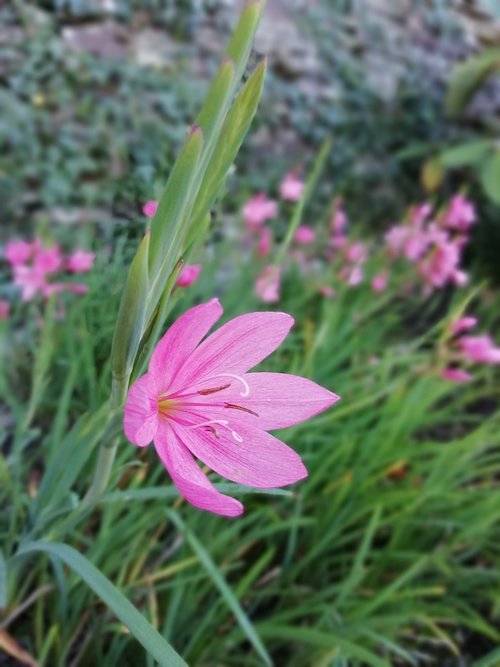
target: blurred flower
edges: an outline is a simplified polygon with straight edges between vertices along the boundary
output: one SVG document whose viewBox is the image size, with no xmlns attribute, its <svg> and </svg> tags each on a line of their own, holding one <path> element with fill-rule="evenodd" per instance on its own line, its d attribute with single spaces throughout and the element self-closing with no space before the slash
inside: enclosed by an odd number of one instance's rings
<svg viewBox="0 0 500 667">
<path fill-rule="evenodd" d="M 368 254 L 366 245 L 358 242 L 354 243 L 348 247 L 345 254 L 348 262 L 355 263 L 363 263 L 366 259 Z"/>
<path fill-rule="evenodd" d="M 432 212 L 432 206 L 428 203 L 425 202 L 410 208 L 409 214 L 409 218 L 412 223 L 417 226 L 421 226 L 430 216 Z"/>
<path fill-rule="evenodd" d="M 302 245 L 309 245 L 315 242 L 316 235 L 315 230 L 307 225 L 302 225 L 297 228 L 294 239 L 297 244 Z"/>
<path fill-rule="evenodd" d="M 76 294 L 82 295 L 88 293 L 89 289 L 87 285 L 83 283 L 64 283 L 64 289 L 69 292 Z"/>
<path fill-rule="evenodd" d="M 278 207 L 276 202 L 268 198 L 265 193 L 259 193 L 247 201 L 243 209 L 243 215 L 245 223 L 249 229 L 254 230 L 260 227 L 265 221 L 273 219 L 277 216 Z"/>
<path fill-rule="evenodd" d="M 294 321 L 288 314 L 267 312 L 246 314 L 231 320 L 203 341 L 205 335 L 223 313 L 217 298 L 188 310 L 170 327 L 153 352 L 147 373 L 134 382 L 129 390 L 124 413 L 125 436 L 135 445 L 142 447 L 154 442 L 157 454 L 180 492 L 188 502 L 203 510 L 230 517 L 239 516 L 244 510 L 239 501 L 218 491 L 196 463 L 196 458 L 220 475 L 237 483 L 260 488 L 273 488 L 295 483 L 308 475 L 299 455 L 266 431 L 292 426 L 325 410 L 338 400 L 338 396 L 301 377 L 279 373 L 247 373 L 250 369 L 268 356 L 284 341 Z"/>
<path fill-rule="evenodd" d="M 282 181 L 279 188 L 280 197 L 284 200 L 292 202 L 296 202 L 300 200 L 303 194 L 304 188 L 304 183 L 295 172 L 288 172 Z"/>
<path fill-rule="evenodd" d="M 92 268 L 95 256 L 95 253 L 82 250 L 78 250 L 68 256 L 66 262 L 66 266 L 67 270 L 73 273 L 81 273 L 89 271 Z"/>
<path fill-rule="evenodd" d="M 156 200 L 149 200 L 143 205 L 142 210 L 143 214 L 149 218 L 153 218 L 156 213 L 158 206 L 158 201 Z"/>
<path fill-rule="evenodd" d="M 461 194 L 456 194 L 451 200 L 447 209 L 442 218 L 442 223 L 445 227 L 462 232 L 468 232 L 470 228 L 476 221 L 476 212 L 474 204 Z"/>
<path fill-rule="evenodd" d="M 31 243 L 21 240 L 17 241 L 11 241 L 6 244 L 4 250 L 4 256 L 7 262 L 13 267 L 15 267 L 26 263 L 31 258 L 33 250 L 33 246 Z"/>
<path fill-rule="evenodd" d="M 4 321 L 8 319 L 10 314 L 10 302 L 4 299 L 0 299 L 0 321 Z"/>
<path fill-rule="evenodd" d="M 458 368 L 454 368 L 450 367 L 443 370 L 441 376 L 443 379 L 458 383 L 468 382 L 472 380 L 473 376 L 467 372 L 463 370 Z"/>
<path fill-rule="evenodd" d="M 463 336 L 456 342 L 465 358 L 470 361 L 474 362 L 490 364 L 500 364 L 500 347 L 496 347 L 492 338 L 488 335 L 480 335 L 476 336 Z"/>
<path fill-rule="evenodd" d="M 257 255 L 261 257 L 267 257 L 270 252 L 272 240 L 272 233 L 270 229 L 266 227 L 262 229 L 257 246 Z"/>
<path fill-rule="evenodd" d="M 40 240 L 36 239 L 33 244 L 34 250 L 33 267 L 44 275 L 57 272 L 63 265 L 63 257 L 59 245 L 56 244 L 47 248 L 44 248 Z"/>
<path fill-rule="evenodd" d="M 255 287 L 255 293 L 263 303 L 275 303 L 279 301 L 280 296 L 281 268 L 273 266 L 267 266 L 256 280 Z"/>
<path fill-rule="evenodd" d="M 453 322 L 451 326 L 452 332 L 453 334 L 457 334 L 475 327 L 478 323 L 478 319 L 474 317 L 470 316 L 464 316 Z"/>
<path fill-rule="evenodd" d="M 340 198 L 336 198 L 334 205 L 334 210 L 331 223 L 332 232 L 333 230 L 335 236 L 342 235 L 348 222 L 346 213 L 342 210 L 342 202 Z"/>
<path fill-rule="evenodd" d="M 322 285 L 318 287 L 318 291 L 323 297 L 328 298 L 333 298 L 337 295 L 336 294 L 335 290 L 330 286 L 326 285 Z"/>
<path fill-rule="evenodd" d="M 202 265 L 200 264 L 191 265 L 185 264 L 182 269 L 176 283 L 176 286 L 185 288 L 190 286 L 195 283 L 198 278 L 201 271 Z"/>
<path fill-rule="evenodd" d="M 383 271 L 373 277 L 371 284 L 372 290 L 377 293 L 379 293 L 385 290 L 387 286 L 388 278 L 388 271 Z"/>
</svg>

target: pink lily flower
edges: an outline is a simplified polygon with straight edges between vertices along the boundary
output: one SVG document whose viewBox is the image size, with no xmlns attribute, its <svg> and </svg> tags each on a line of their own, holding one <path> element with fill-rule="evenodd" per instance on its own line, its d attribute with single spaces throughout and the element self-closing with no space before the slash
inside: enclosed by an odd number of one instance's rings
<svg viewBox="0 0 500 667">
<path fill-rule="evenodd" d="M 371 283 L 372 290 L 376 293 L 382 292 L 386 289 L 388 280 L 388 271 L 382 271 L 382 272 L 374 276 Z"/>
<path fill-rule="evenodd" d="M 142 210 L 143 214 L 149 218 L 153 218 L 156 213 L 158 206 L 158 201 L 154 200 L 149 200 L 143 205 Z"/>
<path fill-rule="evenodd" d="M 459 339 L 457 343 L 466 359 L 473 362 L 492 364 L 500 364 L 500 347 L 496 347 L 492 338 L 488 335 L 480 335 L 476 336 L 464 336 Z"/>
<path fill-rule="evenodd" d="M 176 286 L 186 288 L 190 286 L 195 283 L 198 278 L 202 268 L 201 264 L 190 265 L 185 264 L 182 269 L 176 283 Z"/>
<path fill-rule="evenodd" d="M 476 221 L 477 216 L 474 204 L 463 195 L 461 194 L 456 194 L 450 201 L 448 209 L 445 213 L 442 220 L 445 227 L 467 233 L 470 228 Z"/>
<path fill-rule="evenodd" d="M 458 368 L 454 368 L 450 367 L 443 370 L 440 376 L 444 379 L 457 383 L 470 382 L 474 377 L 466 371 Z"/>
<path fill-rule="evenodd" d="M 223 312 L 218 299 L 213 300 L 190 309 L 170 327 L 153 352 L 147 373 L 134 382 L 129 391 L 125 407 L 124 422 L 125 435 L 135 445 L 143 447 L 153 442 L 158 455 L 180 492 L 188 502 L 201 509 L 224 516 L 235 517 L 244 511 L 239 501 L 216 490 L 196 462 L 195 457 L 220 475 L 238 483 L 258 488 L 274 488 L 292 484 L 306 477 L 307 472 L 298 454 L 266 431 L 287 427 L 305 420 L 325 410 L 338 400 L 338 396 L 304 378 L 280 373 L 248 373 L 250 369 L 268 356 L 284 341 L 294 321 L 285 313 L 259 312 L 246 314 L 235 318 L 202 340 Z"/>
<path fill-rule="evenodd" d="M 54 245 L 48 248 L 44 248 L 38 240 L 35 240 L 34 245 L 34 252 L 33 267 L 42 274 L 47 274 L 54 273 L 63 267 L 63 257 L 59 245 Z"/>
<path fill-rule="evenodd" d="M 9 318 L 10 312 L 10 302 L 4 299 L 0 299 L 0 321 L 5 321 Z"/>
<path fill-rule="evenodd" d="M 314 242 L 316 238 L 316 234 L 314 229 L 306 225 L 302 225 L 297 228 L 294 239 L 297 244 L 302 245 L 310 245 Z"/>
<path fill-rule="evenodd" d="M 246 226 L 251 230 L 256 230 L 265 222 L 273 219 L 277 216 L 278 208 L 277 203 L 270 199 L 268 199 L 266 193 L 259 193 L 247 201 L 243 209 L 243 215 Z"/>
<path fill-rule="evenodd" d="M 278 302 L 280 297 L 281 267 L 267 266 L 256 280 L 255 287 L 255 293 L 263 303 L 274 303 Z"/>
<path fill-rule="evenodd" d="M 299 178 L 297 174 L 293 172 L 288 172 L 282 181 L 279 188 L 280 197 L 284 200 L 292 202 L 298 202 L 302 197 L 305 185 L 303 181 Z"/>
<path fill-rule="evenodd" d="M 69 255 L 66 262 L 66 266 L 67 270 L 73 273 L 83 273 L 88 271 L 92 268 L 95 256 L 95 253 L 82 250 L 78 250 L 73 253 Z"/>
<path fill-rule="evenodd" d="M 22 240 L 17 241 L 11 241 L 6 244 L 4 250 L 4 256 L 6 260 L 11 266 L 13 268 L 25 264 L 31 258 L 33 251 L 33 244 Z"/>
<path fill-rule="evenodd" d="M 22 301 L 30 301 L 39 292 L 44 293 L 47 287 L 46 273 L 35 266 L 30 266 L 20 265 L 15 267 L 14 268 L 14 284 L 21 288 L 21 297 Z"/>
<path fill-rule="evenodd" d="M 475 327 L 478 323 L 478 319 L 476 317 L 468 316 L 463 316 L 457 320 L 452 323 L 451 329 L 453 334 L 458 334 Z"/>
</svg>

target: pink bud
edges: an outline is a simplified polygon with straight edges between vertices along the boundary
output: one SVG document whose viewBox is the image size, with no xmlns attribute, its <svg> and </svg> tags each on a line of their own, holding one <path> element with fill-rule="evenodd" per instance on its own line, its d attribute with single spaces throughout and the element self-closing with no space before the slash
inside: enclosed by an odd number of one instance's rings
<svg viewBox="0 0 500 667">
<path fill-rule="evenodd" d="M 186 264 L 182 269 L 179 276 L 177 280 L 176 286 L 186 288 L 190 286 L 195 283 L 199 276 L 202 267 L 201 264 L 190 265 Z"/>
<path fill-rule="evenodd" d="M 280 196 L 284 201 L 296 202 L 301 199 L 304 189 L 304 182 L 293 172 L 289 172 L 282 181 L 279 188 Z"/>
<path fill-rule="evenodd" d="M 310 227 L 305 225 L 302 225 L 297 228 L 295 235 L 295 242 L 300 245 L 309 245 L 315 242 L 316 234 L 314 230 Z"/>
<path fill-rule="evenodd" d="M 92 268 L 95 256 L 95 254 L 91 252 L 87 252 L 83 250 L 77 250 L 77 251 L 68 256 L 66 263 L 67 270 L 73 273 L 81 273 L 89 271 Z"/>
<path fill-rule="evenodd" d="M 143 214 L 149 218 L 153 218 L 156 213 L 158 206 L 158 201 L 154 200 L 149 200 L 143 205 L 142 210 Z"/>
<path fill-rule="evenodd" d="M 281 269 L 280 267 L 268 266 L 257 279 L 255 285 L 255 289 L 256 295 L 260 298 L 263 303 L 275 303 L 279 301 L 280 295 Z"/>
</svg>

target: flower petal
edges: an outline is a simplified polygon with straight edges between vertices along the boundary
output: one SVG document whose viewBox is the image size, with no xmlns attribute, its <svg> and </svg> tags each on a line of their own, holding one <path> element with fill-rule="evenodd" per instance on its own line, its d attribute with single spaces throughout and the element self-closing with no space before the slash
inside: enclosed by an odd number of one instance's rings
<svg viewBox="0 0 500 667">
<path fill-rule="evenodd" d="M 156 378 L 160 393 L 168 389 L 177 373 L 216 321 L 221 317 L 223 310 L 218 299 L 213 299 L 208 302 L 189 309 L 173 323 L 158 343 L 152 355 L 148 370 Z"/>
<path fill-rule="evenodd" d="M 189 451 L 171 428 L 161 426 L 155 438 L 155 447 L 160 458 L 176 486 L 189 503 L 201 509 L 217 514 L 230 517 L 240 516 L 243 512 L 243 505 L 232 497 L 219 493 L 199 467 Z"/>
<path fill-rule="evenodd" d="M 282 442 L 266 432 L 242 422 L 233 421 L 229 429 L 216 423 L 210 425 L 193 427 L 172 423 L 172 428 L 177 433 L 178 437 L 194 455 L 220 475 L 234 482 L 258 488 L 275 488 L 294 483 L 307 476 L 307 472 L 298 454 Z M 236 433 L 232 434 L 230 428 L 234 428 Z"/>
<path fill-rule="evenodd" d="M 231 320 L 212 334 L 196 348 L 184 365 L 175 379 L 175 388 L 181 388 L 214 376 L 228 374 L 236 374 L 241 375 L 267 357 L 283 342 L 294 322 L 292 316 L 279 312 L 255 312 L 239 316 Z"/>
<path fill-rule="evenodd" d="M 127 439 L 136 445 L 141 446 L 146 446 L 152 441 L 158 428 L 159 418 L 158 419 L 157 397 L 158 393 L 156 383 L 151 374 L 147 373 L 135 381 L 130 388 L 128 394 L 124 410 L 124 431 Z"/>
<path fill-rule="evenodd" d="M 248 386 L 248 396 L 244 396 L 243 384 L 233 379 L 229 388 L 204 396 L 204 400 L 209 404 L 198 411 L 211 416 L 206 419 L 214 418 L 215 410 L 217 418 L 232 420 L 237 410 L 237 419 L 264 430 L 271 430 L 289 427 L 306 420 L 325 410 L 339 400 L 339 396 L 303 377 L 281 373 L 257 373 L 246 373 L 242 378 Z M 203 392 L 203 387 L 196 385 L 196 389 Z M 249 409 L 253 414 L 244 411 Z"/>
</svg>

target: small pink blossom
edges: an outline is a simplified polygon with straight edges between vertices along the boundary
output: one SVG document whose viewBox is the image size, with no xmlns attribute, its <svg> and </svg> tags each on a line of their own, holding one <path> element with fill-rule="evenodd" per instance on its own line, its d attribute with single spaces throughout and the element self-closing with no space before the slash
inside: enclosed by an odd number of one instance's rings
<svg viewBox="0 0 500 667">
<path fill-rule="evenodd" d="M 10 302 L 4 299 L 0 299 L 0 321 L 4 321 L 8 319 L 10 315 Z"/>
<path fill-rule="evenodd" d="M 46 274 L 54 273 L 61 269 L 63 265 L 63 257 L 59 245 L 54 245 L 45 249 L 37 239 L 35 242 L 35 247 L 33 265 L 40 273 Z"/>
<path fill-rule="evenodd" d="M 346 253 L 346 258 L 348 262 L 355 263 L 361 263 L 365 261 L 367 257 L 367 250 L 366 246 L 362 243 L 354 243 L 347 248 Z"/>
<path fill-rule="evenodd" d="M 278 209 L 277 203 L 267 197 L 266 193 L 259 193 L 247 201 L 243 209 L 243 215 L 245 223 L 249 229 L 254 230 L 258 229 L 264 222 L 274 219 L 277 215 Z"/>
<path fill-rule="evenodd" d="M 153 352 L 147 373 L 133 383 L 127 397 L 124 414 L 124 432 L 129 441 L 142 448 L 153 441 L 157 454 L 180 492 L 188 502 L 199 508 L 222 516 L 235 517 L 244 511 L 239 501 L 218 491 L 197 464 L 197 459 L 221 476 L 237 483 L 258 488 L 274 488 L 292 484 L 306 477 L 307 472 L 298 454 L 266 431 L 289 427 L 303 421 L 325 410 L 338 400 L 338 396 L 306 379 L 281 373 L 248 373 L 250 369 L 268 356 L 284 341 L 294 321 L 288 314 L 267 312 L 251 313 L 234 318 L 203 340 L 210 329 L 223 313 L 220 303 L 215 299 L 188 310 L 170 327 Z"/>
<path fill-rule="evenodd" d="M 35 297 L 38 292 L 43 294 L 47 286 L 46 273 L 35 266 L 30 266 L 21 265 L 14 267 L 14 284 L 21 288 L 21 297 L 22 301 L 29 301 Z"/>
<path fill-rule="evenodd" d="M 146 217 L 151 218 L 155 216 L 158 206 L 158 201 L 156 200 L 149 200 L 143 205 L 142 210 L 143 213 Z"/>
<path fill-rule="evenodd" d="M 316 234 L 314 229 L 306 225 L 302 225 L 297 228 L 294 239 L 297 244 L 302 245 L 310 245 L 315 242 Z"/>
<path fill-rule="evenodd" d="M 462 353 L 467 360 L 474 362 L 490 364 L 500 364 L 500 347 L 496 347 L 492 338 L 488 335 L 479 335 L 477 336 L 463 336 L 456 342 Z"/>
<path fill-rule="evenodd" d="M 92 268 L 95 256 L 95 253 L 82 250 L 78 250 L 73 253 L 69 255 L 66 261 L 66 266 L 67 270 L 73 273 L 83 273 L 88 271 Z"/>
<path fill-rule="evenodd" d="M 301 198 L 305 187 L 303 182 L 295 172 L 289 172 L 285 176 L 280 185 L 279 191 L 280 193 L 280 197 L 284 200 L 292 202 L 298 202 Z"/>
<path fill-rule="evenodd" d="M 190 265 L 186 264 L 182 269 L 176 283 L 176 286 L 185 288 L 190 286 L 195 283 L 198 278 L 201 271 L 202 265 L 198 264 Z"/>
<path fill-rule="evenodd" d="M 411 223 L 419 227 L 429 218 L 432 212 L 432 206 L 428 203 L 425 202 L 410 208 L 409 216 Z"/>
<path fill-rule="evenodd" d="M 457 320 L 452 323 L 451 329 L 453 334 L 458 334 L 475 327 L 478 323 L 478 319 L 474 317 L 470 316 L 463 316 Z"/>
<path fill-rule="evenodd" d="M 33 252 L 33 244 L 22 240 L 17 241 L 11 241 L 6 244 L 4 250 L 4 256 L 6 260 L 11 266 L 13 268 L 27 263 L 31 257 Z"/>
<path fill-rule="evenodd" d="M 322 285 L 318 287 L 318 290 L 319 294 L 326 298 L 333 298 L 337 295 L 336 294 L 335 290 L 330 286 L 326 285 Z"/>
<path fill-rule="evenodd" d="M 272 241 L 272 233 L 270 229 L 266 227 L 262 229 L 258 242 L 257 247 L 257 255 L 264 258 L 268 256 L 270 252 Z"/>
<path fill-rule="evenodd" d="M 441 376 L 443 379 L 451 381 L 455 383 L 459 383 L 468 382 L 472 380 L 473 376 L 467 372 L 461 369 L 457 368 L 450 367 L 443 370 Z"/>
<path fill-rule="evenodd" d="M 444 214 L 442 220 L 444 226 L 451 229 L 467 233 L 476 220 L 476 212 L 474 204 L 463 195 L 462 194 L 458 194 L 451 198 L 447 211 Z"/>
<path fill-rule="evenodd" d="M 334 206 L 334 210 L 331 225 L 332 230 L 335 236 L 342 235 L 344 232 L 348 221 L 347 216 L 342 207 L 342 202 L 340 199 L 336 199 Z"/>
<path fill-rule="evenodd" d="M 279 301 L 280 297 L 281 271 L 281 267 L 267 266 L 256 280 L 255 287 L 255 293 L 263 303 L 275 303 Z"/>
<path fill-rule="evenodd" d="M 345 266 L 340 270 L 339 275 L 339 279 L 344 282 L 346 282 L 350 286 L 356 286 L 360 284 L 363 280 L 364 275 L 362 269 L 360 265 L 355 265 L 351 267 Z"/>
<path fill-rule="evenodd" d="M 373 277 L 371 284 L 372 290 L 376 293 L 382 292 L 386 289 L 388 281 L 388 271 L 383 271 Z"/>
</svg>

